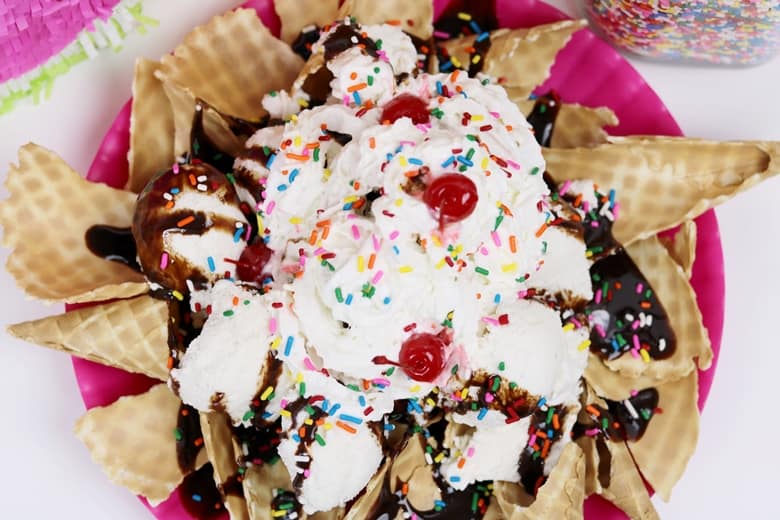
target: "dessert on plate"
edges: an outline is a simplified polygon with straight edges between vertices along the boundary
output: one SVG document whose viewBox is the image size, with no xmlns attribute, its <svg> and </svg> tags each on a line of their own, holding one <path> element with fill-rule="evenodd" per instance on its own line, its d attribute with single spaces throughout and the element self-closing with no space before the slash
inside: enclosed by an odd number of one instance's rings
<svg viewBox="0 0 780 520">
<path fill-rule="evenodd" d="M 570 20 L 527 29 L 497 29 L 488 17 L 446 12 L 434 28 L 430 1 L 276 2 L 283 40 L 275 39 L 251 9 L 238 9 L 193 30 L 171 56 L 138 62 L 134 81 L 128 179 L 125 191 L 85 181 L 52 152 L 32 143 L 22 148 L 7 180 L 10 198 L 0 204 L 10 271 L 31 297 L 70 303 L 103 302 L 9 328 L 17 337 L 158 380 L 147 392 L 87 411 L 75 431 L 111 479 L 158 505 L 177 490 L 190 514 L 204 518 L 226 510 L 232 518 L 581 518 L 584 497 L 598 493 L 634 518 L 657 518 L 643 478 L 665 499 L 683 472 L 698 435 L 697 369 L 707 369 L 713 355 L 689 279 L 695 255 L 695 216 L 778 171 L 778 142 L 710 142 L 668 137 L 609 138 L 603 127 L 618 123 L 611 110 L 564 103 L 555 93 L 531 95 L 547 77 L 556 54 L 584 24 Z M 680 225 L 675 236 L 661 240 L 656 233 Z M 41 224 L 54 218 L 65 224 L 54 231 Z"/>
</svg>

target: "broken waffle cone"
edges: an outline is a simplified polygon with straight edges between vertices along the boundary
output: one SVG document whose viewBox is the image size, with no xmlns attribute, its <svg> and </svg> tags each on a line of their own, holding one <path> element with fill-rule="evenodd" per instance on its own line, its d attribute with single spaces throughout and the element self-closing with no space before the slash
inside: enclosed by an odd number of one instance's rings
<svg viewBox="0 0 780 520">
<path fill-rule="evenodd" d="M 550 145 L 557 148 L 592 147 L 608 142 L 608 135 L 604 128 L 618 125 L 617 116 L 607 107 L 592 108 L 577 104 L 562 103 L 555 121 L 555 126 Z M 527 116 L 532 112 L 535 102 L 524 98 L 514 98 L 510 90 L 510 97 L 518 106 L 523 114 Z"/>
<path fill-rule="evenodd" d="M 386 23 L 399 26 L 402 30 L 424 40 L 428 40 L 433 35 L 433 2 L 429 0 L 386 0 L 379 2 L 372 0 L 345 0 L 338 14 L 340 18 L 351 16 L 364 25 L 370 25 Z"/>
<path fill-rule="evenodd" d="M 286 467 L 279 459 L 274 464 L 265 463 L 260 465 L 254 465 L 248 468 L 244 475 L 243 486 L 250 520 L 273 520 L 273 500 L 278 490 L 292 491 L 291 479 Z"/>
<path fill-rule="evenodd" d="M 243 149 L 243 142 L 232 131 L 227 121 L 214 109 L 197 100 L 187 91 L 168 81 L 163 81 L 163 88 L 171 107 L 174 124 L 174 135 L 173 146 L 175 157 L 180 157 L 190 152 L 192 137 L 192 129 L 197 107 L 204 111 L 203 116 L 203 128 L 206 134 L 219 149 L 233 155 L 238 155 Z"/>
<path fill-rule="evenodd" d="M 230 515 L 231 520 L 247 520 L 249 516 L 246 502 L 239 478 L 238 467 L 234 441 L 229 418 L 225 412 L 212 412 L 206 413 L 200 412 L 200 419 L 201 429 L 203 433 L 204 446 L 210 463 L 212 464 L 215 483 L 222 497 L 226 508 Z"/>
<path fill-rule="evenodd" d="M 494 495 L 505 518 L 509 520 L 545 520 L 550 519 L 573 520 L 583 518 L 583 504 L 585 497 L 585 459 L 582 450 L 574 443 L 569 443 L 563 450 L 560 458 L 546 481 L 539 489 L 535 498 L 529 497 L 522 487 L 516 484 L 499 481 L 494 483 Z"/>
<path fill-rule="evenodd" d="M 86 246 L 85 233 L 92 225 L 99 224 L 121 227 L 130 227 L 135 206 L 135 194 L 114 189 L 102 184 L 88 182 L 72 169 L 56 154 L 36 144 L 28 144 L 19 149 L 19 165 L 11 165 L 6 184 L 10 197 L 0 203 L 0 223 L 4 229 L 3 245 L 12 249 L 6 267 L 21 288 L 31 296 L 48 302 L 61 301 L 72 303 L 130 297 L 147 292 L 148 288 L 143 276 L 121 263 L 108 261 L 91 253 Z"/>
<path fill-rule="evenodd" d="M 631 518 L 635 520 L 657 520 L 659 517 L 650 499 L 649 493 L 625 442 L 615 442 L 607 440 L 605 441 L 609 454 L 609 481 L 600 494 L 623 511 Z"/>
<path fill-rule="evenodd" d="M 682 378 L 697 368 L 708 369 L 713 357 L 709 336 L 703 324 L 701 312 L 698 306 L 695 294 L 684 271 L 673 259 L 657 237 L 652 237 L 630 244 L 626 250 L 646 278 L 665 310 L 676 339 L 676 348 L 672 355 L 665 359 L 651 359 L 648 363 L 644 358 L 627 353 L 613 360 L 605 361 L 592 353 L 584 375 L 600 396 L 612 399 L 614 395 L 620 395 L 632 389 L 654 386 L 661 382 L 672 381 Z M 620 374 L 608 374 L 611 370 Z"/>
<path fill-rule="evenodd" d="M 697 139 L 665 137 L 610 138 L 611 143 L 588 149 L 543 149 L 547 170 L 555 179 L 592 179 L 597 185 L 615 189 L 620 203 L 620 212 L 613 229 L 616 238 L 624 244 L 654 235 L 658 232 L 694 218 L 705 211 L 768 178 L 780 173 L 780 142 L 747 141 L 719 142 Z"/>
<path fill-rule="evenodd" d="M 491 45 L 487 52 L 480 59 L 484 61 L 481 72 L 499 79 L 504 87 L 512 88 L 512 96 L 517 99 L 526 99 L 533 91 L 547 79 L 557 54 L 568 42 L 574 33 L 586 25 L 585 20 L 567 20 L 525 29 L 500 29 L 491 32 Z M 439 43 L 453 59 L 454 64 L 460 64 L 467 67 L 471 59 L 469 51 L 473 47 L 477 36 L 468 36 Z"/>
<path fill-rule="evenodd" d="M 694 370 L 690 375 L 680 380 L 657 386 L 659 397 L 658 407 L 660 411 L 653 416 L 644 434 L 639 440 L 628 443 L 628 448 L 643 476 L 664 501 L 668 501 L 673 487 L 681 477 L 696 446 L 699 432 L 698 389 L 698 373 Z"/>
<path fill-rule="evenodd" d="M 303 29 L 311 25 L 322 27 L 331 23 L 339 17 L 339 0 L 274 0 L 275 10 L 281 21 L 281 39 L 288 44 L 294 42 L 301 33 Z"/>
<path fill-rule="evenodd" d="M 176 442 L 173 433 L 176 427 L 180 401 L 165 384 L 158 384 L 142 395 L 122 397 L 111 405 L 90 409 L 75 425 L 75 435 L 87 446 L 93 460 L 101 466 L 111 481 L 147 498 L 151 505 L 156 505 L 166 499 L 185 477 L 178 463 Z M 196 469 L 206 462 L 205 451 L 201 449 L 196 462 Z"/>
<path fill-rule="evenodd" d="M 37 320 L 12 325 L 7 329 L 10 334 L 20 339 L 85 359 L 131 372 L 143 374 L 162 381 L 167 380 L 168 374 L 167 320 L 168 314 L 166 303 L 146 295 L 92 306 Z"/>
<path fill-rule="evenodd" d="M 697 226 L 695 221 L 690 220 L 682 223 L 680 227 L 672 237 L 666 236 L 659 236 L 659 239 L 675 262 L 683 269 L 688 279 L 692 277 L 692 270 L 696 257 L 697 233 Z"/>
<path fill-rule="evenodd" d="M 275 38 L 261 22 L 253 9 L 238 9 L 221 16 L 215 17 L 205 25 L 198 27 L 188 34 L 172 55 L 163 57 L 158 76 L 183 88 L 195 99 L 201 99 L 225 115 L 256 122 L 266 114 L 260 103 L 264 95 L 270 91 L 288 88 L 303 66 L 303 60 L 285 43 Z"/>
<path fill-rule="evenodd" d="M 174 131 L 174 122 L 172 110 L 161 81 L 154 74 L 159 69 L 160 63 L 140 58 L 136 61 L 132 92 L 133 96 L 130 124 L 130 150 L 128 156 L 129 176 L 126 188 L 136 193 L 140 192 L 152 177 L 161 171 L 167 170 L 175 160 L 173 139 Z"/>
<path fill-rule="evenodd" d="M 387 459 L 385 461 L 366 485 L 364 489 L 344 516 L 344 520 L 361 520 L 369 517 L 374 510 L 375 505 L 379 499 L 391 464 L 391 460 Z"/>
</svg>

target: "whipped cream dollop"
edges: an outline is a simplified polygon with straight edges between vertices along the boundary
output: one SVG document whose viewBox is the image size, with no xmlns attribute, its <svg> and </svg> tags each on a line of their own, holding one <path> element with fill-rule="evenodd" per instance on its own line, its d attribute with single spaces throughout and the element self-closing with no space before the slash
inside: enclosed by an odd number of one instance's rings
<svg viewBox="0 0 780 520">
<path fill-rule="evenodd" d="M 436 462 L 443 478 L 458 490 L 478 480 L 523 481 L 523 460 L 536 441 L 537 416 L 556 416 L 555 446 L 545 451 L 548 475 L 579 411 L 580 379 L 587 359 L 588 319 L 578 319 L 581 302 L 591 299 L 591 287 L 581 228 L 556 225 L 574 211 L 552 197 L 543 177 L 545 162 L 528 122 L 503 89 L 486 77 L 471 78 L 464 72 L 430 75 L 417 68 L 417 52 L 410 38 L 393 25 L 358 27 L 347 20 L 326 30 L 312 50 L 322 67 L 310 73 L 327 80 L 327 95 L 311 90 L 313 82 L 301 77 L 290 92 L 271 92 L 262 103 L 273 119 L 284 123 L 261 129 L 247 141 L 248 152 L 236 161 L 235 170 L 265 188 L 260 201 L 239 185 L 210 206 L 193 197 L 179 199 L 179 205 L 231 220 L 236 230 L 252 225 L 256 233 L 236 234 L 217 256 L 238 261 L 238 268 L 221 265 L 193 295 L 191 305 L 210 309 L 202 330 L 172 372 L 172 380 L 183 400 L 201 410 L 224 409 L 236 424 L 282 420 L 280 454 L 307 514 L 340 506 L 358 495 L 386 456 L 387 417 L 401 402 L 409 415 L 422 420 L 432 409 L 443 409 L 449 421 L 469 432 L 453 439 L 449 455 Z M 211 248 L 208 237 L 198 235 L 200 251 L 177 238 L 168 245 L 195 265 Z M 263 257 L 263 279 L 242 277 L 249 262 Z M 236 210 L 235 198 L 257 214 Z"/>
</svg>

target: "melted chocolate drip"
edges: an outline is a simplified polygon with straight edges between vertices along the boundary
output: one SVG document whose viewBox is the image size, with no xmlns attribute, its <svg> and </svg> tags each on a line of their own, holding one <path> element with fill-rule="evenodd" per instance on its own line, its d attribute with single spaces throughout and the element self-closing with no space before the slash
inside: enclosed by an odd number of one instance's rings
<svg viewBox="0 0 780 520">
<path fill-rule="evenodd" d="M 201 429 L 199 413 L 196 409 L 183 403 L 180 407 L 177 420 L 177 425 L 175 433 L 178 464 L 183 473 L 188 473 L 194 470 L 197 456 L 203 445 L 203 438 Z"/>
<path fill-rule="evenodd" d="M 132 234 L 131 228 L 121 228 L 104 225 L 94 225 L 88 229 L 85 235 L 86 244 L 89 250 L 97 256 L 106 260 L 112 261 L 124 264 L 133 269 L 140 272 L 141 268 L 137 261 L 137 255 L 136 244 Z"/>
<path fill-rule="evenodd" d="M 235 158 L 217 145 L 208 135 L 205 129 L 204 122 L 204 113 L 207 107 L 205 103 L 197 101 L 190 137 L 190 161 L 196 160 L 201 161 L 212 166 L 221 172 L 226 173 L 232 171 Z"/>
<path fill-rule="evenodd" d="M 498 28 L 499 24 L 496 14 L 496 0 L 453 0 L 434 24 L 437 33 L 449 34 L 448 38 L 476 35 L 476 39 L 469 54 L 469 62 L 466 68 L 469 75 L 473 77 L 484 69 L 484 56 L 489 50 L 492 44 L 489 32 Z M 446 51 L 443 47 L 437 46 L 436 51 L 438 59 L 440 72 L 451 72 L 455 67 Z M 463 13 L 469 14 L 470 18 L 465 20 L 458 16 Z"/>
<path fill-rule="evenodd" d="M 292 491 L 278 489 L 271 503 L 271 511 L 275 520 L 293 520 L 301 517 L 302 513 L 302 508 L 300 504 L 297 500 L 296 496 Z"/>
<path fill-rule="evenodd" d="M 223 483 L 218 487 L 223 497 L 231 496 L 240 497 L 244 497 L 243 480 L 240 475 L 236 474 L 231 476 Z"/>
<path fill-rule="evenodd" d="M 552 407 L 538 408 L 534 411 L 528 432 L 529 436 L 529 443 L 521 453 L 518 466 L 522 484 L 528 494 L 535 496 L 539 488 L 547 480 L 544 474 L 545 462 L 551 446 L 561 438 L 563 432 L 561 427 L 566 413 L 565 409 Z"/>
<path fill-rule="evenodd" d="M 659 399 L 658 391 L 654 388 L 648 388 L 639 392 L 634 396 L 622 401 L 604 400 L 607 404 L 607 409 L 597 405 L 590 405 L 586 410 L 594 420 L 596 425 L 609 440 L 630 441 L 637 441 L 643 436 L 650 421 L 656 412 Z"/>
<path fill-rule="evenodd" d="M 562 198 L 568 203 L 577 204 L 585 213 L 583 221 L 584 235 L 587 250 L 594 262 L 590 269 L 594 298 L 587 306 L 585 311 L 591 326 L 591 351 L 605 359 L 615 359 L 631 351 L 633 356 L 647 355 L 652 359 L 666 359 L 676 351 L 676 338 L 667 313 L 650 284 L 633 261 L 612 234 L 612 220 L 609 214 L 614 208 L 614 194 L 604 195 L 596 192 L 597 206 L 592 208 L 577 200 L 577 194 L 565 193 Z"/>
<path fill-rule="evenodd" d="M 332 72 L 324 65 L 317 70 L 306 77 L 300 89 L 310 96 L 309 107 L 313 107 L 323 105 L 327 100 L 331 92 L 330 84 L 334 77 Z"/>
<path fill-rule="evenodd" d="M 344 146 L 350 142 L 354 138 L 350 134 L 338 132 L 333 130 L 325 130 L 326 134 L 332 137 L 339 145 Z"/>
<path fill-rule="evenodd" d="M 474 373 L 469 381 L 464 383 L 464 387 L 478 387 L 476 400 L 468 397 L 458 402 L 453 411 L 460 414 L 484 409 L 497 410 L 505 416 L 507 424 L 513 423 L 524 417 L 530 416 L 537 404 L 537 397 L 530 394 L 525 390 L 519 387 L 513 387 L 501 376 L 478 371 Z"/>
<path fill-rule="evenodd" d="M 293 51 L 304 59 L 304 61 L 308 60 L 312 53 L 311 49 L 313 44 L 319 40 L 320 36 L 320 28 L 316 25 L 308 28 L 304 28 L 295 40 L 292 42 L 291 47 Z"/>
<path fill-rule="evenodd" d="M 378 57 L 376 42 L 370 38 L 364 36 L 356 25 L 352 24 L 348 25 L 344 24 L 340 24 L 328 37 L 323 44 L 325 51 L 324 57 L 326 61 L 330 61 L 343 52 L 359 45 L 368 55 L 375 58 Z"/>
<path fill-rule="evenodd" d="M 262 399 L 261 396 L 267 388 L 271 387 L 276 388 L 283 371 L 284 366 L 282 361 L 269 351 L 266 358 L 263 380 L 259 386 L 258 392 L 254 397 L 250 404 L 250 409 L 252 413 L 252 424 L 257 428 L 266 428 L 268 425 L 264 412 L 268 404 L 272 401 L 274 394 L 269 395 L 266 399 Z"/>
<path fill-rule="evenodd" d="M 225 510 L 222 497 L 214 481 L 213 468 L 210 463 L 205 465 L 197 471 L 192 473 L 185 478 L 179 487 L 178 490 L 182 503 L 187 511 L 193 518 L 202 519 L 218 518 Z"/>
<path fill-rule="evenodd" d="M 446 9 L 434 23 L 434 27 L 438 31 L 449 34 L 451 38 L 471 35 L 494 30 L 500 28 L 496 12 L 496 0 L 451 0 Z M 466 13 L 471 16 L 471 20 L 464 20 L 459 17 L 459 13 Z"/>
<path fill-rule="evenodd" d="M 533 128 L 535 137 L 538 143 L 544 147 L 550 147 L 554 130 L 555 123 L 560 109 L 560 98 L 555 91 L 549 91 L 548 93 L 537 98 L 531 112 L 527 117 L 528 122 Z"/>
<path fill-rule="evenodd" d="M 242 446 L 244 453 L 239 461 L 241 465 L 247 465 L 247 463 L 257 466 L 264 464 L 275 463 L 278 459 L 278 445 L 280 444 L 281 428 L 281 422 L 280 420 L 265 426 L 239 426 L 233 428 L 233 432 L 238 441 Z"/>
<path fill-rule="evenodd" d="M 587 312 L 591 322 L 591 350 L 605 359 L 614 359 L 630 351 L 639 356 L 639 349 L 646 351 L 652 359 L 666 359 L 674 353 L 676 346 L 676 338 L 667 314 L 652 288 L 628 254 L 622 249 L 615 253 L 594 263 L 590 270 L 595 298 L 588 306 Z"/>
</svg>

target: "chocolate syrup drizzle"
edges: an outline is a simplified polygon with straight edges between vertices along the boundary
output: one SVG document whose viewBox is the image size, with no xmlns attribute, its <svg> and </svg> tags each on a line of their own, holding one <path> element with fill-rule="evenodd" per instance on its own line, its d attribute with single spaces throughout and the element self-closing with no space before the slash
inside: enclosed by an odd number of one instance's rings
<svg viewBox="0 0 780 520">
<path fill-rule="evenodd" d="M 131 229 L 127 227 L 122 228 L 104 225 L 94 225 L 87 230 L 85 236 L 86 245 L 93 254 L 103 259 L 124 264 L 136 271 L 140 272 L 141 268 L 137 261 L 137 255 L 136 244 L 132 235 Z"/>
<path fill-rule="evenodd" d="M 185 477 L 178 490 L 182 503 L 187 511 L 193 518 L 202 519 L 216 518 L 223 514 L 225 509 L 222 497 L 215 483 L 212 465 L 209 463 Z"/>
<path fill-rule="evenodd" d="M 447 52 L 442 46 L 437 46 L 436 51 L 438 59 L 440 72 L 451 72 L 456 68 L 464 69 L 468 71 L 469 76 L 473 77 L 483 70 L 486 55 L 490 49 L 492 44 L 490 32 L 498 28 L 499 24 L 496 14 L 496 7 L 495 0 L 455 0 L 450 2 L 446 10 L 434 24 L 437 34 L 447 34 L 449 38 L 475 35 L 476 37 L 471 47 L 467 64 L 460 64 L 460 68 L 455 66 Z M 468 14 L 469 18 L 465 20 L 458 16 L 464 13 Z"/>
<path fill-rule="evenodd" d="M 573 429 L 572 434 L 574 438 L 584 435 L 587 430 L 598 429 L 605 438 L 614 441 L 637 441 L 642 438 L 652 418 L 658 411 L 659 394 L 656 388 L 646 388 L 625 400 L 619 401 L 604 399 L 607 405 L 607 409 L 596 404 L 591 404 L 586 407 L 586 411 L 592 421 L 586 423 L 578 422 Z"/>
<path fill-rule="evenodd" d="M 531 112 L 527 117 L 528 123 L 532 126 L 536 140 L 542 147 L 550 147 L 554 130 L 555 123 L 560 109 L 560 97 L 553 89 L 545 94 L 536 98 L 534 106 Z"/>
</svg>

